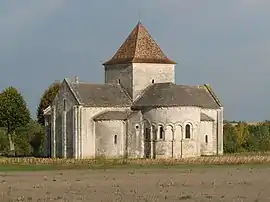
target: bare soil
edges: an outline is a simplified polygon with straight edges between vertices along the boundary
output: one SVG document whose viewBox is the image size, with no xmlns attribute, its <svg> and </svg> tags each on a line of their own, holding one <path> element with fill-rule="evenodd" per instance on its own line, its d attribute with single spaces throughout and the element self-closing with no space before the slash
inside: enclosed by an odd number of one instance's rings
<svg viewBox="0 0 270 202">
<path fill-rule="evenodd" d="M 72 201 L 70 202 L 83 201 L 91 202 L 100 201 L 123 201 L 127 202 L 138 201 L 196 201 L 200 202 L 207 201 L 229 201 L 227 202 L 240 201 L 262 202 L 270 201 L 270 167 L 264 167 L 251 168 L 247 166 L 238 168 L 236 167 L 221 167 L 212 168 L 204 168 L 178 169 L 174 168 L 164 169 L 139 169 L 135 170 L 131 169 L 93 170 L 41 171 L 31 172 L 14 172 L 0 173 L 0 202 L 13 201 Z"/>
</svg>

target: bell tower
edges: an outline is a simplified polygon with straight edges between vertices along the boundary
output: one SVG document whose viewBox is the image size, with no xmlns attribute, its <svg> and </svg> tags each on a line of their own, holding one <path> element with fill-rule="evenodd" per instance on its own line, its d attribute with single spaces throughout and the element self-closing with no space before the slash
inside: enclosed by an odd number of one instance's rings
<svg viewBox="0 0 270 202">
<path fill-rule="evenodd" d="M 165 83 L 170 82 L 175 83 L 175 66 L 176 62 L 173 61 L 168 58 L 154 40 L 146 29 L 140 21 L 132 31 L 111 59 L 102 64 L 105 66 L 105 83 L 120 83 L 122 86 L 129 94 L 133 101 L 137 99 L 145 88 L 156 83 Z"/>
</svg>

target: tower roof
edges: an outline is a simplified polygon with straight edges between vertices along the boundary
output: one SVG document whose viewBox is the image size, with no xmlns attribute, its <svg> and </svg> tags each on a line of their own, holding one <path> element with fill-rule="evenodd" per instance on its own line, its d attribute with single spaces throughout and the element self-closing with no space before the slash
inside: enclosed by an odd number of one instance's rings
<svg viewBox="0 0 270 202">
<path fill-rule="evenodd" d="M 141 22 L 139 22 L 129 35 L 121 46 L 111 59 L 104 63 L 103 65 L 119 64 L 134 63 L 152 63 L 171 64 L 175 64 L 177 63 L 173 61 L 168 58 L 154 40 L 148 32 Z"/>
</svg>

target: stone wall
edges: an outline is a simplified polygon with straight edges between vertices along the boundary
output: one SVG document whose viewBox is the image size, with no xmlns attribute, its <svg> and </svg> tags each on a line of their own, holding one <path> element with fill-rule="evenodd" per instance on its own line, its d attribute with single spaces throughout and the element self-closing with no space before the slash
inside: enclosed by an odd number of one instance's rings
<svg viewBox="0 0 270 202">
<path fill-rule="evenodd" d="M 154 157 L 159 158 L 177 158 L 195 156 L 200 156 L 200 142 L 201 138 L 200 127 L 200 118 L 201 108 L 195 107 L 171 107 L 165 108 L 156 108 L 145 110 L 143 113 L 143 118 L 149 122 L 152 128 L 152 134 L 154 141 L 152 144 Z M 188 124 L 190 127 L 190 138 L 186 138 L 185 129 Z M 161 130 L 164 130 L 164 137 L 160 138 L 161 134 L 160 133 Z"/>
<path fill-rule="evenodd" d="M 77 104 L 78 104 L 75 98 L 70 90 L 66 81 L 64 80 L 60 88 L 58 93 L 55 98 L 52 104 L 52 123 L 52 134 L 55 138 L 55 152 L 54 154 L 53 139 L 52 142 L 52 152 L 53 156 L 58 157 L 66 157 L 70 158 L 74 157 L 73 140 L 73 106 Z"/>
<path fill-rule="evenodd" d="M 51 121 L 51 114 L 47 114 L 49 115 L 44 116 L 45 126 L 45 143 L 44 156 L 51 157 L 51 144 L 52 140 L 51 133 L 51 126 L 52 128 Z"/>
<path fill-rule="evenodd" d="M 105 66 L 105 83 L 119 83 L 119 80 L 122 86 L 129 94 L 132 98 L 132 88 L 133 90 L 132 81 L 132 65 L 130 64 L 123 64 L 121 65 L 111 65 Z"/>
<path fill-rule="evenodd" d="M 207 153 L 211 154 L 216 155 L 216 154 L 221 155 L 223 154 L 223 109 L 222 107 L 219 109 L 201 109 L 201 112 L 204 113 L 213 119 L 214 119 L 213 123 L 212 138 L 209 139 L 209 143 L 212 142 L 212 148 L 211 152 L 209 149 Z M 204 135 L 203 133 L 202 136 Z"/>
<path fill-rule="evenodd" d="M 175 65 L 171 64 L 157 64 L 133 63 L 133 80 L 132 78 L 133 84 L 133 92 L 132 97 L 134 101 L 141 93 L 146 87 L 152 84 L 152 80 L 155 83 L 163 83 L 170 82 L 174 83 L 175 81 Z"/>
<path fill-rule="evenodd" d="M 97 114 L 103 113 L 107 111 L 124 111 L 130 108 L 126 107 L 82 107 L 81 111 L 82 111 L 81 129 L 81 133 L 82 141 L 81 139 L 82 145 L 82 158 L 91 158 L 95 157 L 96 150 L 95 145 L 96 140 L 95 133 L 95 123 L 93 119 Z"/>
<path fill-rule="evenodd" d="M 215 137 L 212 135 L 217 133 L 213 133 L 214 131 L 214 122 L 210 121 L 202 121 L 200 125 L 200 129 L 201 139 L 200 143 L 201 145 L 201 154 L 204 155 L 215 155 L 216 153 L 216 148 L 212 146 L 217 144 L 214 144 L 214 141 L 216 141 L 216 137 Z"/>
<path fill-rule="evenodd" d="M 143 127 L 142 115 L 140 111 L 136 111 L 138 112 L 134 112 L 128 120 L 127 123 L 128 123 L 127 134 L 127 142 L 126 140 L 127 146 L 127 154 L 128 158 L 143 158 L 144 156 L 144 150 Z"/>
<path fill-rule="evenodd" d="M 125 148 L 126 126 L 126 122 L 124 121 L 112 120 L 108 121 L 99 121 L 95 122 L 95 132 L 96 136 L 95 141 L 95 150 L 96 150 L 95 154 L 96 156 L 117 157 L 123 157 L 125 153 Z"/>
<path fill-rule="evenodd" d="M 105 66 L 105 83 L 117 83 L 120 81 L 121 84 L 126 90 L 134 101 L 146 87 L 152 84 L 152 80 L 154 83 L 175 82 L 175 65 L 171 64 L 154 64 L 136 63 L 131 64 L 111 65 Z"/>
</svg>

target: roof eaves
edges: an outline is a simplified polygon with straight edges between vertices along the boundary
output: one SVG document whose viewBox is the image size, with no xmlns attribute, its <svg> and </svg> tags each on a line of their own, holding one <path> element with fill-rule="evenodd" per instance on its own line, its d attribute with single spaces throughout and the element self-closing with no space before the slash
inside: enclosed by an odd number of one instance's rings
<svg viewBox="0 0 270 202">
<path fill-rule="evenodd" d="M 223 107 L 223 106 L 219 99 L 213 90 L 210 84 L 204 84 L 204 87 L 209 93 L 218 105 L 219 107 Z"/>
</svg>

